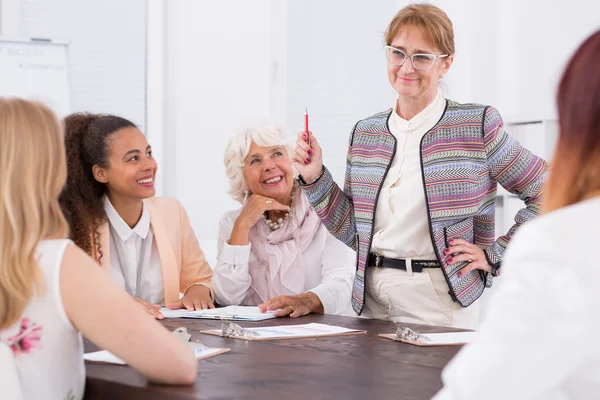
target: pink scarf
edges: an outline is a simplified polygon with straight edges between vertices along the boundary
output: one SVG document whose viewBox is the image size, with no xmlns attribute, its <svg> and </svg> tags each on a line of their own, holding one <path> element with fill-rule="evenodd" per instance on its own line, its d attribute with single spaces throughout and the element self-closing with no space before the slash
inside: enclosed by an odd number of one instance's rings
<svg viewBox="0 0 600 400">
<path fill-rule="evenodd" d="M 295 188 L 292 212 L 287 222 L 279 229 L 271 232 L 262 218 L 250 229 L 249 238 L 252 253 L 256 256 L 256 260 L 249 263 L 249 272 L 252 278 L 252 284 L 243 303 L 247 305 L 257 305 L 279 295 L 296 295 L 304 292 L 306 266 L 303 257 L 303 253 L 308 247 L 321 224 L 319 217 L 309 204 L 300 188 Z"/>
</svg>

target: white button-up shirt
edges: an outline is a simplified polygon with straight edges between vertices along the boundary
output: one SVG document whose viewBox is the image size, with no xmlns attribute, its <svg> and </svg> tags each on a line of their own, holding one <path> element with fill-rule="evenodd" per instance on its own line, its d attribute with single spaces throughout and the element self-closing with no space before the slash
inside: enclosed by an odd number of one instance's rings
<svg viewBox="0 0 600 400">
<path fill-rule="evenodd" d="M 109 199 L 105 197 L 104 207 L 108 217 L 110 234 L 110 274 L 114 281 L 131 295 L 144 300 L 152 304 L 164 304 L 164 297 L 163 278 L 160 258 L 151 227 L 150 222 L 150 213 L 144 202 L 141 218 L 132 230 L 114 208 Z"/>
<path fill-rule="evenodd" d="M 537 400 L 600 399 L 600 344 L 598 340 L 600 299 L 598 284 L 600 276 L 595 250 L 600 240 L 597 218 L 600 213 L 600 196 L 546 214 L 520 227 L 511 241 L 502 262 L 503 274 L 489 302 L 488 312 L 473 342 L 465 346 L 442 372 L 444 387 L 434 400 L 495 400 L 518 399 Z"/>
<path fill-rule="evenodd" d="M 303 253 L 303 259 L 307 266 L 305 270 L 306 276 L 304 291 L 310 291 L 316 294 L 323 305 L 325 314 L 332 314 L 355 315 L 352 310 L 350 302 L 355 265 L 355 253 L 344 244 L 332 236 L 325 227 L 321 224 L 311 243 Z M 249 263 L 256 260 L 250 244 L 232 246 L 227 243 L 230 237 L 235 222 L 241 212 L 242 208 L 223 214 L 220 222 L 218 248 L 218 259 L 212 280 L 213 289 L 218 303 L 222 305 L 257 305 L 244 303 L 247 293 L 251 288 L 252 280 L 249 270 Z"/>
<path fill-rule="evenodd" d="M 426 203 L 421 166 L 420 145 L 422 137 L 437 123 L 444 113 L 446 101 L 439 92 L 436 97 L 425 109 L 408 121 L 401 118 L 398 114 L 395 105 L 389 121 L 390 132 L 396 139 L 396 152 L 387 175 L 383 183 L 377 206 L 372 247 L 372 252 L 396 259 L 406 259 L 435 260 L 436 256 L 432 244 L 429 229 Z"/>
</svg>

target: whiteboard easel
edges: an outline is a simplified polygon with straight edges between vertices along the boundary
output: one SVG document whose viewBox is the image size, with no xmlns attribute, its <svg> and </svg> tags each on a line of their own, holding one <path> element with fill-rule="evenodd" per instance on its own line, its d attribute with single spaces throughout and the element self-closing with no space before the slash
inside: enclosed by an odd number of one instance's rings
<svg viewBox="0 0 600 400">
<path fill-rule="evenodd" d="M 0 37 L 0 97 L 19 97 L 34 100 L 42 101 L 55 111 L 59 118 L 62 118 L 70 113 L 71 109 L 70 102 L 70 91 L 68 75 L 68 45 L 66 41 L 59 42 L 48 39 Z"/>
</svg>

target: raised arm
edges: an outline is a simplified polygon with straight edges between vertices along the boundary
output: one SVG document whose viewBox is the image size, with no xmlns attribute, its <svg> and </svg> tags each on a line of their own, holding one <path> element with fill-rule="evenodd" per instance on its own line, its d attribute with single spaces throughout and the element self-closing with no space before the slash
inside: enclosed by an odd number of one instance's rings
<svg viewBox="0 0 600 400">
<path fill-rule="evenodd" d="M 346 163 L 345 183 L 343 192 L 334 181 L 330 172 L 322 163 L 322 150 L 316 138 L 310 132 L 310 147 L 300 133 L 297 141 L 294 157 L 294 165 L 300 174 L 299 183 L 311 205 L 318 215 L 323 223 L 332 235 L 356 251 L 356 230 L 351 181 L 352 134 L 350 140 Z"/>
<path fill-rule="evenodd" d="M 228 213 L 223 215 L 219 223 L 217 263 L 215 267 L 213 278 L 213 287 L 215 294 L 217 303 L 224 306 L 231 305 L 241 305 L 251 284 L 251 277 L 249 273 L 248 266 L 251 246 L 248 241 L 246 232 L 245 244 L 243 240 L 238 244 L 230 244 L 230 240 L 235 221 L 235 217 L 233 217 Z"/>
</svg>

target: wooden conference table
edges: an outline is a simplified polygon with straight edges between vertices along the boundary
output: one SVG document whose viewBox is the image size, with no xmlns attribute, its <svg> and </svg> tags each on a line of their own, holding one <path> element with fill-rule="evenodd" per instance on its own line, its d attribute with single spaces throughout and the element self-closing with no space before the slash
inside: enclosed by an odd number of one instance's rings
<svg viewBox="0 0 600 400">
<path fill-rule="evenodd" d="M 198 373 L 195 385 L 188 387 L 149 384 L 141 374 L 126 366 L 86 364 L 87 376 L 85 399 L 296 399 L 430 399 L 442 386 L 440 375 L 442 369 L 459 350 L 459 346 L 437 347 L 419 347 L 381 338 L 377 334 L 395 332 L 395 326 L 392 322 L 335 316 L 310 315 L 299 319 L 284 318 L 257 322 L 239 323 L 244 327 L 308 323 L 313 322 L 333 324 L 351 328 L 368 330 L 367 334 L 321 338 L 266 341 L 247 341 L 200 334 L 200 329 L 220 329 L 221 321 L 181 319 L 163 321 L 164 326 L 171 330 L 181 326 L 186 327 L 192 336 L 191 341 L 197 340 L 210 347 L 229 347 L 231 352 L 199 361 Z M 421 332 L 448 332 L 448 328 L 407 325 Z M 85 347 L 86 352 L 98 350 L 93 344 L 86 342 Z"/>
</svg>

